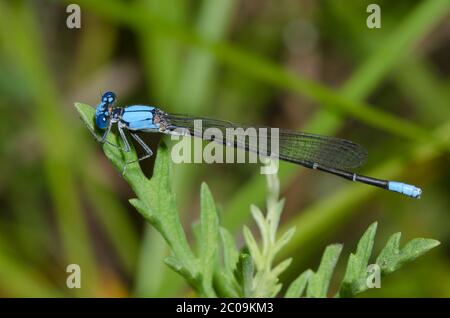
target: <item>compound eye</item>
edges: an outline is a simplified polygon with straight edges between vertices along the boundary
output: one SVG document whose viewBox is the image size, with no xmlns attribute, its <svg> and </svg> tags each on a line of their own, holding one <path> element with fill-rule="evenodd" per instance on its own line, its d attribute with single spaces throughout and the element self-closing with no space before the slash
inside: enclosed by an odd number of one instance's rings
<svg viewBox="0 0 450 318">
<path fill-rule="evenodd" d="M 112 92 L 107 92 L 103 94 L 102 98 L 102 102 L 111 104 L 115 101 L 116 97 L 114 93 Z"/>
<path fill-rule="evenodd" d="M 97 127 L 101 129 L 105 129 L 108 126 L 109 122 L 109 117 L 106 116 L 102 114 L 102 115 L 96 117 L 96 123 Z"/>
</svg>

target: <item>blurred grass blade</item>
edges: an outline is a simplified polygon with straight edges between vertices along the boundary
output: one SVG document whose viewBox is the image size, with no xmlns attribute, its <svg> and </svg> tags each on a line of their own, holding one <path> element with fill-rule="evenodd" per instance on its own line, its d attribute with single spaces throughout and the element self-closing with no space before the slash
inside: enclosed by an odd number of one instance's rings
<svg viewBox="0 0 450 318">
<path fill-rule="evenodd" d="M 133 296 L 140 297 L 173 297 L 177 294 L 181 286 L 185 284 L 182 278 L 170 268 L 163 261 L 169 254 L 169 250 L 167 244 L 157 230 L 149 225 L 145 225 L 144 236 L 140 248 L 140 252 L 138 264 L 134 277 L 134 291 Z"/>
<path fill-rule="evenodd" d="M 85 281 L 89 287 L 76 291 L 90 295 L 98 293 L 98 273 L 86 222 L 83 215 L 75 182 L 74 170 L 72 164 L 76 152 L 78 156 L 84 156 L 83 147 L 76 147 L 82 144 L 83 139 L 75 140 L 76 132 L 65 118 L 66 114 L 62 111 L 61 104 L 57 89 L 45 61 L 44 49 L 39 41 L 41 37 L 36 19 L 29 2 L 24 1 L 10 3 L 0 2 L 0 38 L 2 47 L 9 61 L 15 64 L 26 80 L 24 87 L 29 89 L 33 107 L 30 111 L 33 117 L 29 119 L 29 125 L 36 125 L 38 137 L 43 150 L 43 167 L 56 218 L 64 262 L 68 264 L 73 263 L 79 264 L 83 270 Z M 14 29 L 14 36 L 11 37 L 10 29 Z"/>
<path fill-rule="evenodd" d="M 125 8 L 125 12 L 133 12 L 133 10 L 139 10 L 143 18 L 148 15 L 139 25 L 136 31 L 140 39 L 140 49 L 144 64 L 148 85 L 148 93 L 153 95 L 152 100 L 159 104 L 171 104 L 173 93 L 173 86 L 179 77 L 179 71 L 181 59 L 181 46 L 176 40 L 162 33 L 155 29 L 152 20 L 154 15 L 182 28 L 186 21 L 188 12 L 188 3 L 184 0 L 167 0 L 163 1 L 155 0 L 140 0 L 134 2 L 133 6 Z M 107 5 L 117 5 L 109 1 Z"/>
<path fill-rule="evenodd" d="M 15 257 L 9 252 L 8 243 L 0 236 L 0 290 L 3 296 L 10 297 L 62 297 L 64 296 L 55 285 L 51 284 L 42 274 L 38 272 L 31 266 Z"/>
<path fill-rule="evenodd" d="M 347 81 L 346 86 L 352 87 L 352 98 L 361 99 L 376 88 L 377 84 L 381 82 L 382 78 L 391 71 L 393 66 L 405 55 L 405 48 L 411 48 L 448 14 L 450 7 L 450 2 L 447 0 L 430 0 L 419 2 L 402 22 L 398 28 L 386 38 L 383 42 L 378 45 L 378 49 L 353 73 L 349 81 Z"/>
<path fill-rule="evenodd" d="M 118 199 L 110 189 L 106 189 L 104 185 L 100 184 L 92 174 L 86 175 L 82 182 L 85 192 L 91 203 L 96 218 L 101 226 L 103 227 L 108 238 L 110 240 L 123 268 L 128 275 L 132 275 L 135 271 L 136 261 L 138 253 L 138 236 L 129 215 L 125 209 L 120 206 Z"/>
<path fill-rule="evenodd" d="M 214 58 L 208 53 L 196 48 L 191 48 L 188 53 L 181 74 L 177 92 L 174 96 L 173 101 L 176 106 L 176 110 L 182 111 L 184 113 L 200 114 L 205 113 L 205 110 L 213 107 L 212 104 L 207 104 L 207 102 L 214 92 L 215 84 L 215 72 L 217 68 Z M 195 28 L 198 35 L 208 41 L 219 41 L 223 39 L 231 22 L 234 10 L 236 4 L 236 0 L 217 0 L 213 1 L 207 0 L 202 0 Z"/>
</svg>

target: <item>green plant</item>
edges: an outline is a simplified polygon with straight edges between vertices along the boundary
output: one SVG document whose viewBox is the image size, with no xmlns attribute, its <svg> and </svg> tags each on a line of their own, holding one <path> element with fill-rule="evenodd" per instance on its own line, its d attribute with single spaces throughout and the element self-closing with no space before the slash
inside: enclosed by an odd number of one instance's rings
<svg viewBox="0 0 450 318">
<path fill-rule="evenodd" d="M 239 252 L 232 236 L 227 230 L 219 225 L 219 219 L 211 192 L 204 182 L 201 187 L 201 200 L 200 223 L 194 227 L 197 248 L 193 249 L 189 243 L 180 221 L 175 196 L 171 189 L 170 178 L 170 163 L 168 150 L 164 144 L 159 149 L 152 178 L 148 179 L 142 172 L 138 164 L 133 164 L 128 168 L 124 178 L 130 185 L 137 197 L 129 201 L 139 213 L 161 233 L 171 250 L 172 255 L 166 258 L 165 263 L 184 278 L 201 297 L 274 297 L 278 295 L 282 287 L 278 277 L 289 266 L 291 259 L 284 260 L 273 267 L 275 256 L 290 240 L 295 231 L 292 227 L 277 239 L 277 232 L 284 201 L 279 199 L 279 181 L 275 175 L 267 175 L 267 207 L 266 216 L 257 206 L 251 206 L 251 212 L 259 228 L 262 244 L 259 245 L 248 227 L 244 227 L 244 235 L 246 246 Z M 301 297 L 304 293 L 308 297 L 327 297 L 329 293 L 329 286 L 342 249 L 342 244 L 332 244 L 326 248 L 317 272 L 308 269 L 293 281 L 285 293 L 285 297 Z M 356 252 L 349 257 L 345 274 L 336 297 L 351 297 L 366 290 L 369 276 L 367 270 L 374 243 L 377 223 L 373 223 L 359 241 Z M 418 238 L 408 242 L 401 250 L 399 245 L 401 233 L 396 233 L 390 239 L 377 258 L 375 263 L 380 270 L 380 275 L 387 275 L 438 245 L 438 241 L 430 239 Z M 103 146 L 105 154 L 120 172 L 126 162 L 137 158 L 134 150 L 126 153 L 106 142 Z M 77 110 L 91 132 L 95 133 L 94 118 L 94 110 L 90 105 L 76 104 Z M 107 141 L 118 146 L 120 142 L 116 135 L 110 134 Z"/>
</svg>

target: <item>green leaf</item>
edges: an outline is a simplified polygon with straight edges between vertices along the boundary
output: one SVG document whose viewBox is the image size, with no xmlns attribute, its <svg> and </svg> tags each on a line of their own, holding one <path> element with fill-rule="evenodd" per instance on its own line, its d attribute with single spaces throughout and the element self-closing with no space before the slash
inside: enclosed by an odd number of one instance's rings
<svg viewBox="0 0 450 318">
<path fill-rule="evenodd" d="M 194 253 L 197 255 L 200 255 L 201 245 L 202 245 L 201 240 L 201 225 L 200 220 L 193 220 L 191 224 L 191 229 L 192 235 L 195 241 Z"/>
<path fill-rule="evenodd" d="M 164 259 L 164 262 L 173 270 L 178 273 L 182 276 L 191 284 L 195 287 L 198 283 L 198 277 L 193 275 L 189 268 L 186 267 L 182 261 L 173 256 L 169 256 Z"/>
<path fill-rule="evenodd" d="M 243 233 L 246 244 L 253 259 L 257 268 L 260 268 L 264 262 L 263 256 L 260 251 L 257 243 L 253 235 L 247 226 L 243 226 Z"/>
<path fill-rule="evenodd" d="M 254 219 L 255 220 L 261 235 L 262 243 L 264 249 L 266 249 L 269 243 L 270 234 L 269 232 L 270 230 L 265 219 L 263 214 L 260 209 L 256 206 L 252 204 L 250 207 L 251 213 Z"/>
<path fill-rule="evenodd" d="M 277 232 L 281 214 L 283 210 L 284 206 L 284 199 L 281 199 L 281 200 L 275 203 L 275 202 L 271 204 L 268 204 L 268 213 L 267 218 L 269 222 L 271 236 L 271 240 L 274 241 L 275 240 L 276 232 Z"/>
<path fill-rule="evenodd" d="M 223 247 L 223 251 L 224 265 L 225 269 L 231 272 L 235 270 L 239 257 L 239 253 L 236 247 L 236 245 L 234 239 L 230 233 L 224 228 L 220 227 L 220 234 Z"/>
<path fill-rule="evenodd" d="M 160 225 L 157 226 L 158 219 L 153 215 L 151 211 L 148 210 L 145 206 L 143 202 L 138 199 L 134 198 L 135 199 L 129 199 L 129 203 L 134 207 L 135 207 L 138 212 L 146 219 L 156 227 L 160 227 Z"/>
<path fill-rule="evenodd" d="M 382 274 L 385 275 L 390 273 L 398 269 L 405 264 L 412 261 L 418 257 L 424 254 L 431 249 L 441 244 L 437 240 L 422 238 L 417 238 L 410 241 L 400 251 L 400 243 L 401 233 L 396 233 L 391 236 L 386 245 L 380 253 L 376 261 L 376 263 L 380 266 Z"/>
<path fill-rule="evenodd" d="M 436 240 L 432 239 L 421 238 L 417 238 L 412 240 L 405 244 L 405 245 L 401 251 L 400 258 L 398 264 L 398 269 L 405 264 L 414 260 L 440 244 L 440 242 Z"/>
<path fill-rule="evenodd" d="M 396 266 L 398 256 L 400 249 L 400 245 L 401 233 L 399 232 L 392 235 L 389 239 L 386 245 L 382 250 L 377 258 L 376 262 L 380 267 L 383 274 L 387 274 L 392 272 L 396 270 L 395 266 Z"/>
<path fill-rule="evenodd" d="M 180 221 L 175 196 L 170 188 L 169 177 L 169 169 L 170 163 L 169 152 L 165 146 L 159 146 L 154 168 L 152 180 L 144 179 L 146 182 L 138 182 L 146 176 L 143 176 L 135 182 L 134 177 L 129 177 L 129 182 L 141 201 L 139 212 L 155 226 L 159 230 L 170 246 L 177 257 L 185 263 L 187 267 L 191 270 L 193 275 L 198 271 L 197 263 L 188 243 Z"/>
<path fill-rule="evenodd" d="M 221 298 L 237 298 L 241 297 L 241 287 L 234 276 L 230 276 L 225 272 L 220 270 L 214 271 L 214 285 L 217 296 Z"/>
<path fill-rule="evenodd" d="M 235 241 L 231 234 L 224 228 L 220 227 L 220 233 L 221 241 L 223 249 L 223 270 L 219 270 L 215 271 L 215 283 L 217 292 L 220 297 L 232 297 L 234 298 L 239 297 L 240 287 L 234 275 L 239 257 L 239 253 L 236 247 Z"/>
<path fill-rule="evenodd" d="M 274 258 L 277 253 L 290 239 L 294 232 L 294 228 L 287 231 L 277 242 L 277 230 L 284 204 L 284 200 L 279 200 L 279 180 L 276 174 L 266 175 L 267 193 L 267 201 L 266 199 L 267 211 L 265 217 L 260 209 L 254 205 L 251 205 L 251 213 L 258 226 L 263 247 L 259 247 L 254 237 L 248 228 L 244 226 L 243 232 L 246 243 L 255 264 L 256 272 L 252 282 L 254 283 L 251 297 L 275 297 L 280 291 L 282 286 L 279 282 L 278 276 L 290 265 L 292 259 L 290 258 L 283 261 L 272 269 Z M 274 161 L 270 160 L 266 162 L 266 167 L 274 165 Z"/>
<path fill-rule="evenodd" d="M 327 297 L 328 288 L 333 274 L 334 269 L 339 258 L 342 248 L 342 244 L 334 244 L 328 246 L 325 250 L 318 270 L 310 279 L 307 290 L 307 297 L 323 298 Z"/>
<path fill-rule="evenodd" d="M 95 120 L 94 116 L 95 114 L 95 110 L 92 106 L 81 103 L 75 103 L 74 105 L 78 112 L 80 117 L 87 127 L 91 132 L 96 134 L 95 128 Z"/>
<path fill-rule="evenodd" d="M 361 238 L 359 242 L 355 253 L 350 254 L 345 274 L 336 297 L 352 297 L 368 289 L 367 282 L 369 261 L 372 253 L 377 226 L 376 222 L 369 227 Z M 299 276 L 291 285 L 286 293 L 286 297 L 299 297 L 307 284 L 307 297 L 326 297 L 330 280 L 332 276 L 334 268 L 341 252 L 342 246 L 338 244 L 328 246 L 323 255 L 322 260 L 317 273 L 303 274 Z M 386 275 L 398 269 L 406 263 L 410 262 L 440 244 L 437 240 L 418 238 L 409 242 L 400 250 L 399 246 L 401 233 L 396 233 L 390 238 L 378 257 L 376 263 L 380 268 L 382 274 Z M 302 275 L 310 275 L 309 279 Z"/>
<path fill-rule="evenodd" d="M 295 233 L 296 229 L 295 228 L 295 226 L 287 231 L 277 240 L 273 249 L 274 253 L 275 254 L 279 252 L 290 240 Z"/>
<path fill-rule="evenodd" d="M 292 262 L 292 258 L 290 258 L 283 261 L 272 269 L 272 273 L 271 274 L 275 277 L 277 277 L 281 275 L 288 267 Z"/>
<path fill-rule="evenodd" d="M 253 280 L 254 266 L 252 258 L 250 255 L 244 252 L 240 254 L 239 261 L 237 265 L 236 272 L 236 278 L 240 286 L 242 286 L 241 297 L 251 297 L 252 293 Z"/>
<path fill-rule="evenodd" d="M 366 231 L 360 240 L 355 254 L 350 254 L 345 274 L 339 292 L 341 297 L 349 297 L 366 289 L 367 268 L 372 251 L 377 228 L 377 224 L 375 221 Z"/>
<path fill-rule="evenodd" d="M 219 221 L 214 201 L 211 193 L 208 187 L 205 183 L 202 183 L 201 188 L 201 198 L 200 237 L 200 262 L 202 266 L 203 286 L 204 292 L 210 296 L 214 295 L 212 283 L 214 270 L 218 263 L 217 257 L 218 253 L 219 237 Z"/>
<path fill-rule="evenodd" d="M 286 292 L 285 297 L 286 298 L 300 298 L 303 293 L 309 280 L 314 273 L 312 270 L 308 269 L 296 278 L 291 284 Z"/>
</svg>

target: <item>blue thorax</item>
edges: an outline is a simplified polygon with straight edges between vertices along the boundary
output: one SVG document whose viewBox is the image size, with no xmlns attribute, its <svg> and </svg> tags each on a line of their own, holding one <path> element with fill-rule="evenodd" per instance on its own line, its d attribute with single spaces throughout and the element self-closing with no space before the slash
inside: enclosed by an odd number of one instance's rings
<svg viewBox="0 0 450 318">
<path fill-rule="evenodd" d="M 129 106 L 125 108 L 121 117 L 121 121 L 126 124 L 129 129 L 134 130 L 156 130 L 160 127 L 159 123 L 154 123 L 154 113 L 155 107 L 142 105 L 132 105 L 134 106 Z"/>
</svg>

